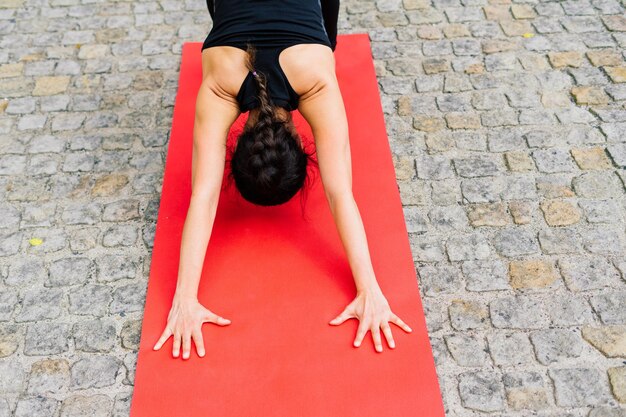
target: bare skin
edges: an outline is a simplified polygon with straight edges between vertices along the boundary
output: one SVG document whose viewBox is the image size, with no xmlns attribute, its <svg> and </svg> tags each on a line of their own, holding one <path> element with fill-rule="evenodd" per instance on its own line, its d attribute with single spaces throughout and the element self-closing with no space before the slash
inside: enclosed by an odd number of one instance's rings
<svg viewBox="0 0 626 417">
<path fill-rule="evenodd" d="M 299 111 L 311 127 L 315 142 L 320 174 L 326 197 L 350 265 L 357 291 L 356 296 L 329 324 L 338 325 L 351 318 L 360 320 L 353 346 L 359 347 L 366 334 L 370 330 L 377 351 L 382 353 L 381 328 L 390 348 L 396 348 L 389 323 L 393 323 L 408 333 L 412 329 L 393 313 L 376 280 L 371 261 L 362 220 L 353 196 L 348 126 L 344 105 L 335 72 L 335 59 L 332 50 L 325 45 L 313 44 L 292 45 L 281 52 L 279 62 L 293 88 L 300 96 Z M 177 285 L 166 327 L 153 349 L 159 350 L 169 337 L 173 336 L 173 357 L 179 357 L 182 342 L 182 359 L 189 359 L 192 339 L 199 357 L 204 357 L 205 351 L 201 328 L 203 322 L 211 322 L 221 326 L 229 325 L 231 321 L 200 305 L 197 296 L 203 262 L 215 217 L 225 163 L 227 136 L 231 126 L 240 114 L 236 96 L 248 72 L 245 65 L 246 52 L 238 48 L 227 46 L 207 48 L 202 53 L 203 81 L 198 91 L 193 136 L 192 177 L 192 191 L 190 204 L 183 229 Z M 259 112 L 254 108 L 249 115 L 248 123 L 254 123 Z M 287 120 L 291 120 L 288 110 L 277 108 Z"/>
</svg>

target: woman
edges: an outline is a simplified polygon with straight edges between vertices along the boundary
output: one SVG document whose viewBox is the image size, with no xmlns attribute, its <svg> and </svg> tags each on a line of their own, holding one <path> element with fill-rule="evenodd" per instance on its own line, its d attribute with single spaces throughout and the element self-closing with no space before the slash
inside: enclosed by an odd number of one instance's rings
<svg viewBox="0 0 626 417">
<path fill-rule="evenodd" d="M 369 329 L 378 352 L 382 352 L 381 328 L 390 348 L 395 347 L 389 323 L 394 323 L 407 332 L 412 331 L 390 308 L 375 278 L 362 221 L 352 193 L 351 162 L 347 118 L 336 76 L 334 55 L 339 0 L 219 0 L 206 2 L 214 24 L 202 47 L 203 80 L 197 96 L 192 161 L 192 195 L 183 230 L 177 285 L 166 327 L 153 349 L 158 350 L 173 334 L 173 356 L 178 358 L 182 342 L 183 359 L 189 358 L 192 338 L 200 358 L 205 354 L 201 328 L 204 321 L 223 326 L 231 322 L 198 303 L 197 292 L 204 258 L 215 216 L 225 166 L 227 134 L 242 111 L 250 113 L 231 160 L 231 173 L 242 196 L 251 202 L 261 205 L 277 205 L 289 200 L 303 185 L 310 155 L 305 153 L 293 124 L 290 111 L 297 109 L 308 122 L 313 133 L 322 183 L 354 276 L 357 291 L 356 298 L 329 324 L 338 325 L 353 317 L 360 321 L 353 345 L 358 348 Z"/>
</svg>

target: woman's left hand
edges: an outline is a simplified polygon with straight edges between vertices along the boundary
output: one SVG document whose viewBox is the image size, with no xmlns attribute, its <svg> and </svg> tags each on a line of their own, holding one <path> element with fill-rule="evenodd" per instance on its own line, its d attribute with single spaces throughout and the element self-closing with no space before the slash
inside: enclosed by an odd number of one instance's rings
<svg viewBox="0 0 626 417">
<path fill-rule="evenodd" d="M 367 291 L 357 292 L 356 298 L 345 308 L 343 312 L 328 323 L 332 325 L 338 325 L 351 318 L 355 318 L 359 319 L 359 325 L 354 343 L 354 347 L 359 347 L 368 330 L 371 330 L 373 340 L 378 352 L 382 352 L 382 345 L 380 333 L 381 327 L 390 348 L 395 348 L 395 343 L 393 339 L 389 322 L 393 323 L 409 333 L 413 330 L 407 325 L 397 316 L 392 312 L 386 299 L 379 289 L 373 289 Z"/>
</svg>

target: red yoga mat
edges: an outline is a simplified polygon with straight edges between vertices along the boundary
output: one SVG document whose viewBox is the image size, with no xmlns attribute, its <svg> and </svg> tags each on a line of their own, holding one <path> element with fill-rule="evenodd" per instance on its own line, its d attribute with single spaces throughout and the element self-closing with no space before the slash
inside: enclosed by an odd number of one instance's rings
<svg viewBox="0 0 626 417">
<path fill-rule="evenodd" d="M 260 207 L 248 203 L 237 192 L 234 184 L 222 191 L 202 273 L 198 297 L 204 306 L 232 321 L 227 327 L 206 322 L 202 327 L 206 356 L 198 357 L 193 343 L 190 359 L 172 358 L 172 337 L 157 352 L 152 349 L 164 329 L 176 285 L 181 237 L 190 197 L 192 141 L 195 99 L 201 80 L 201 43 L 184 43 L 181 66 L 150 271 L 130 415 L 134 417 L 267 417 L 381 417 L 444 417 L 444 413 L 421 301 L 382 111 L 368 34 L 340 34 L 335 54 L 336 70 L 348 117 L 353 171 L 353 193 L 363 219 L 376 278 L 393 311 L 412 328 L 411 334 L 390 323 L 397 348 L 390 350 L 382 332 L 383 352 L 377 353 L 369 331 L 359 348 L 353 346 L 359 320 L 352 318 L 337 327 L 329 324 L 355 297 L 354 281 L 318 175 L 308 191 L 303 219 L 299 195 L 282 206 Z M 312 138 L 310 127 L 298 112 L 293 112 L 294 120 L 302 136 Z M 246 112 L 233 125 L 228 140 L 233 141 L 245 122 Z"/>
</svg>

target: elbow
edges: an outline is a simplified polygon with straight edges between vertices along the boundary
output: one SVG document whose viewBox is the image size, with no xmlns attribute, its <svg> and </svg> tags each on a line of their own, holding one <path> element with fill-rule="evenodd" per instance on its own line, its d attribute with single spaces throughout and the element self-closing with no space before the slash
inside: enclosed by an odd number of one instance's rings
<svg viewBox="0 0 626 417">
<path fill-rule="evenodd" d="M 344 202 L 353 200 L 353 194 L 351 189 L 342 189 L 340 190 L 333 190 L 325 192 L 328 203 L 331 209 Z"/>
</svg>

